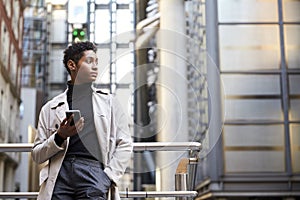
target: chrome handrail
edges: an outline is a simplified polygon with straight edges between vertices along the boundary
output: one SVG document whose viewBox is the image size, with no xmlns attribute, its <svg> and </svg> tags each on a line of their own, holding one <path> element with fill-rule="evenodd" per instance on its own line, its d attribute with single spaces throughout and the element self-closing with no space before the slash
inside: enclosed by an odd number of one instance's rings
<svg viewBox="0 0 300 200">
<path fill-rule="evenodd" d="M 201 143 L 195 142 L 142 142 L 138 143 L 133 143 L 133 150 L 136 151 L 188 151 L 200 151 L 202 146 L 201 147 Z M 148 198 L 153 197 L 151 198 L 158 197 L 196 197 L 198 193 L 195 191 L 120 191 L 119 193 L 121 198 Z M 0 143 L 0 152 L 31 152 L 34 143 Z M 7 198 L 35 198 L 38 196 L 38 192 L 0 192 L 0 199 Z"/>
<path fill-rule="evenodd" d="M 134 143 L 133 144 L 133 150 L 137 152 L 142 151 L 191 151 L 189 150 L 200 151 L 201 149 L 201 143 L 195 142 L 138 142 Z M 0 143 L 0 152 L 28 152 L 32 151 L 33 143 Z"/>
<path fill-rule="evenodd" d="M 121 198 L 139 198 L 167 197 L 193 197 L 197 196 L 197 192 L 195 191 L 146 191 L 148 192 L 142 191 L 120 191 L 119 193 Z M 37 198 L 38 194 L 38 192 L 0 192 L 0 198 Z"/>
</svg>

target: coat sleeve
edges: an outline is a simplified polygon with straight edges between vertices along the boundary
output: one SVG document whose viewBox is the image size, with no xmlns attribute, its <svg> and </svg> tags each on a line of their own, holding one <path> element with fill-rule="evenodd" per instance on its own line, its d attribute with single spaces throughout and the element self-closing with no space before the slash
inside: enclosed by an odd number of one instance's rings
<svg viewBox="0 0 300 200">
<path fill-rule="evenodd" d="M 115 97 L 112 101 L 112 118 L 111 116 L 112 121 L 110 139 L 110 149 L 113 149 L 113 152 L 110 152 L 109 160 L 107 165 L 104 170 L 106 173 L 115 184 L 117 184 L 122 176 L 124 174 L 130 160 L 132 154 L 133 146 L 128 122 L 127 117 L 123 111 L 120 104 Z"/>
<path fill-rule="evenodd" d="M 34 144 L 32 150 L 32 157 L 35 162 L 39 164 L 43 163 L 48 160 L 53 156 L 64 149 L 65 148 L 57 146 L 54 140 L 54 138 L 56 131 L 54 127 L 50 127 L 50 108 L 49 104 L 46 104 L 41 110 L 39 117 L 38 127 L 37 128 L 37 132 L 35 136 Z"/>
</svg>

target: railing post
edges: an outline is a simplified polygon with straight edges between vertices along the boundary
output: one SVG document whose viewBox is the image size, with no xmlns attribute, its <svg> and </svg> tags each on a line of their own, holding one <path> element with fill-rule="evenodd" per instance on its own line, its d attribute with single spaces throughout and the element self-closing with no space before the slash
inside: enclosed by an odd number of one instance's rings
<svg viewBox="0 0 300 200">
<path fill-rule="evenodd" d="M 185 191 L 194 190 L 194 184 L 197 166 L 198 160 L 197 154 L 196 153 L 196 157 L 189 158 L 185 158 L 181 159 L 176 170 L 175 179 L 175 191 Z M 187 200 L 190 198 L 188 197 L 177 197 L 176 200 Z"/>
<path fill-rule="evenodd" d="M 182 159 L 181 159 L 176 170 L 175 179 L 175 191 L 187 191 L 189 187 L 188 184 L 188 168 L 189 160 L 188 158 L 184 158 Z M 176 200 L 188 200 L 188 198 L 186 197 L 176 197 Z"/>
</svg>

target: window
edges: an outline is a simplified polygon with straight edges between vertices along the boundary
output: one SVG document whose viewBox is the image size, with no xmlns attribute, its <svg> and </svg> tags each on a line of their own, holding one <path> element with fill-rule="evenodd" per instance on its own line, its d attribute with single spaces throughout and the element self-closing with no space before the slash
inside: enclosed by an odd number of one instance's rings
<svg viewBox="0 0 300 200">
<path fill-rule="evenodd" d="M 1 53 L 0 57 L 3 65 L 4 65 L 4 67 L 8 69 L 8 65 L 9 49 L 9 34 L 7 30 L 6 25 L 4 21 L 2 21 L 1 34 Z"/>
</svg>

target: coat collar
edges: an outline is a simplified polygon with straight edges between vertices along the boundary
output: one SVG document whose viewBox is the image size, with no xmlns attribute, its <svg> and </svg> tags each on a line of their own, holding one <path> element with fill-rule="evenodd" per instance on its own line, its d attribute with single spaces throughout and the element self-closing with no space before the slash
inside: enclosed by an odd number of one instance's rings
<svg viewBox="0 0 300 200">
<path fill-rule="evenodd" d="M 67 105 L 68 104 L 67 101 L 67 95 L 68 87 L 65 91 L 54 98 L 53 99 L 50 103 L 50 107 L 51 109 L 55 109 L 65 104 Z M 107 94 L 109 93 L 106 93 L 100 90 L 93 86 L 95 85 L 91 84 L 91 88 L 92 88 L 94 94 L 97 93 L 95 94 L 100 94 L 102 97 L 103 98 L 107 99 L 109 95 Z"/>
</svg>

